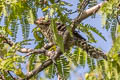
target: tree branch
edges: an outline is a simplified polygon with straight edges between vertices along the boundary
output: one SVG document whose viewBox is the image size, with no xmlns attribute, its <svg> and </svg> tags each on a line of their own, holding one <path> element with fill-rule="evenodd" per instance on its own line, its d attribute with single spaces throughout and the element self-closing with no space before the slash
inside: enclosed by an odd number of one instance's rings
<svg viewBox="0 0 120 80">
<path fill-rule="evenodd" d="M 51 46 L 55 45 L 52 43 L 48 43 L 50 44 L 45 44 L 44 47 L 40 48 L 42 49 L 38 49 L 24 48 L 20 48 L 18 51 L 22 53 L 28 53 L 25 57 L 30 55 L 34 53 L 36 54 L 40 54 L 41 53 L 45 55 L 46 56 L 50 57 L 51 53 L 50 55 L 50 51 L 47 50 L 50 48 L 51 48 Z M 3 38 L 3 43 L 6 43 L 12 47 L 15 43 L 16 42 L 14 42 L 5 36 L 1 34 L 0 33 L 0 38 Z"/>
<path fill-rule="evenodd" d="M 41 63 L 43 64 L 39 66 L 32 71 L 28 73 L 24 79 L 18 79 L 21 80 L 25 80 L 29 79 L 40 72 L 41 71 L 45 69 L 47 67 L 53 63 L 52 60 L 52 59 L 49 59 L 43 63 Z M 60 48 L 58 46 L 55 52 L 55 56 L 54 54 L 53 58 L 55 60 L 59 57 L 60 57 L 61 54 L 62 56 L 62 52 Z M 66 45 L 67 39 L 68 39 L 70 35 L 68 31 L 66 30 L 64 35 L 63 38 L 65 47 Z M 73 26 L 74 22 L 73 24 L 70 26 Z"/>
<path fill-rule="evenodd" d="M 5 36 L 1 34 L 0 33 L 0 38 L 4 39 L 3 40 L 3 43 L 6 43 L 11 46 L 15 43 L 14 42 L 10 40 L 10 39 Z"/>
<path fill-rule="evenodd" d="M 85 19 L 94 14 L 101 8 L 103 4 L 107 2 L 108 1 L 104 1 L 104 2 L 97 4 L 97 5 L 90 8 L 84 11 L 83 12 L 81 16 L 77 16 L 74 21 L 77 25 L 78 24 Z"/>
</svg>

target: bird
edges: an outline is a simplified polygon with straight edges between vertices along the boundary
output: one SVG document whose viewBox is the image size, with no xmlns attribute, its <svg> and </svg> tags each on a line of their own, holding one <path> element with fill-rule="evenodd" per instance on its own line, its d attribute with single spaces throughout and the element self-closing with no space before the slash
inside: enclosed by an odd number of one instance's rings
<svg viewBox="0 0 120 80">
<path fill-rule="evenodd" d="M 92 57 L 97 59 L 102 58 L 106 60 L 107 60 L 107 57 L 105 53 L 101 50 L 89 44 L 87 40 L 80 35 L 78 31 L 75 30 L 71 33 L 73 34 L 73 38 L 72 36 L 69 42 L 68 40 L 68 44 L 70 44 L 72 41 L 72 45 L 75 45 L 79 47 L 85 51 L 88 53 L 86 54 L 88 54 Z M 35 20 L 35 24 L 37 24 L 40 29 L 41 32 L 48 41 L 49 42 L 55 43 L 54 42 L 54 36 L 52 35 L 54 35 L 52 30 L 51 29 L 50 25 L 51 23 L 51 19 L 47 19 L 46 21 L 45 17 L 40 17 L 39 19 Z M 58 34 L 61 36 L 63 36 L 66 30 L 67 30 L 66 25 L 61 23 L 62 22 L 56 22 L 57 27 L 56 25 L 56 27 L 58 31 Z"/>
</svg>

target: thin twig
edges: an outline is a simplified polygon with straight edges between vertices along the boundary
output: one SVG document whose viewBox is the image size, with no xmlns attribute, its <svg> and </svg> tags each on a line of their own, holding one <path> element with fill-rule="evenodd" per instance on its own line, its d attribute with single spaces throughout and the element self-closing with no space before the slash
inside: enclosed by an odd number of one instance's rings
<svg viewBox="0 0 120 80">
<path fill-rule="evenodd" d="M 12 75 L 9 70 L 8 72 L 7 70 L 8 75 L 9 74 L 13 80 L 16 80 Z"/>
</svg>

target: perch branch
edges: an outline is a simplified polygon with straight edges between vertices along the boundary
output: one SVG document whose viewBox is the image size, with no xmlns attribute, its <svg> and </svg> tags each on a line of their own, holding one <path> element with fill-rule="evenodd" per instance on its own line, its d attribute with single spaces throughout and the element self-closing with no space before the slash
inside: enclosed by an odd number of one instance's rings
<svg viewBox="0 0 120 80">
<path fill-rule="evenodd" d="M 104 1 L 104 2 L 97 4 L 97 5 L 90 8 L 82 12 L 81 16 L 77 16 L 75 20 L 74 18 L 74 22 L 77 24 L 78 24 L 85 19 L 94 14 L 101 8 L 103 4 L 107 2 L 108 1 Z"/>
</svg>

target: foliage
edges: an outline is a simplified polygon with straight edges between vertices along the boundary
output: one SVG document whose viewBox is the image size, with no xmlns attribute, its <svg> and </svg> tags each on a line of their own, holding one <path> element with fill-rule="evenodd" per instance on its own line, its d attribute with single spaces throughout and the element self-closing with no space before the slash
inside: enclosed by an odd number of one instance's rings
<svg viewBox="0 0 120 80">
<path fill-rule="evenodd" d="M 95 69 L 87 74 L 86 75 L 86 79 L 89 80 L 93 80 L 93 79 L 97 80 L 101 79 L 110 80 L 119 80 L 120 76 L 119 77 L 120 73 L 120 69 L 119 71 L 120 67 L 120 55 L 119 57 L 120 47 L 119 45 L 120 41 L 120 36 L 118 36 L 117 38 L 116 36 L 115 42 L 109 53 L 108 58 L 109 56 L 109 60 L 107 61 L 102 60 L 97 62 L 96 68 L 93 68 Z M 120 26 L 118 26 L 118 31 L 119 33 Z"/>
<path fill-rule="evenodd" d="M 97 31 L 97 29 L 93 27 L 88 24 L 82 25 L 84 24 L 80 24 L 78 27 L 78 29 L 85 33 L 87 36 L 90 42 L 91 41 L 96 42 L 91 32 L 91 31 L 97 34 L 98 36 L 99 34 L 99 38 L 100 37 L 106 41 L 105 37 L 103 36 L 101 32 L 100 33 L 98 29 Z"/>
<path fill-rule="evenodd" d="M 102 23 L 103 23 L 103 27 L 104 25 L 106 29 L 109 30 L 109 28 L 112 36 L 113 42 L 115 38 L 116 29 L 117 23 L 117 17 L 119 14 L 119 8 L 118 10 L 119 4 L 119 0 L 111 0 L 107 3 L 105 3 L 101 9 L 103 11 L 102 15 L 103 13 L 103 16 L 106 16 L 102 18 L 105 18 L 105 22 L 104 19 Z"/>
<path fill-rule="evenodd" d="M 46 78 L 52 79 L 56 77 L 58 73 L 63 78 L 61 79 L 66 80 L 71 77 L 70 76 L 72 69 L 73 66 L 78 67 L 80 66 L 85 67 L 87 63 L 87 65 L 89 68 L 89 72 L 85 74 L 85 76 L 86 80 L 103 80 L 101 79 L 110 80 L 118 80 L 120 77 L 120 63 L 119 58 L 120 48 L 119 43 L 120 45 L 120 27 L 117 23 L 117 19 L 115 18 L 118 16 L 119 8 L 118 10 L 119 5 L 119 1 L 117 0 L 109 0 L 108 3 L 105 3 L 101 10 L 103 18 L 103 22 L 104 29 L 108 30 L 112 33 L 111 34 L 113 41 L 113 45 L 111 49 L 107 55 L 108 56 L 108 60 L 107 61 L 103 60 L 96 60 L 87 55 L 82 49 L 76 46 L 75 45 L 72 49 L 72 46 L 70 51 L 66 52 L 64 52 L 64 45 L 62 36 L 58 35 L 58 33 L 55 22 L 58 21 L 66 25 L 67 25 L 67 29 L 71 32 L 71 28 L 69 27 L 72 23 L 72 19 L 70 17 L 72 13 L 73 15 L 75 10 L 74 10 L 67 8 L 69 7 L 73 7 L 73 4 L 66 1 L 62 1 L 56 2 L 56 0 L 25 0 L 1 0 L 0 3 L 0 36 L 1 34 L 7 37 L 8 37 L 15 42 L 12 46 L 12 47 L 6 43 L 3 43 L 4 39 L 0 37 L 0 78 L 4 76 L 5 80 L 10 80 L 14 79 L 10 76 L 12 75 L 16 78 L 24 78 L 26 73 L 27 73 L 33 70 L 44 62 L 50 58 L 48 57 L 47 57 L 42 54 L 32 54 L 26 57 L 23 56 L 27 54 L 25 54 L 19 53 L 18 50 L 25 47 L 30 46 L 35 49 L 39 49 L 43 47 L 43 46 L 46 42 L 45 38 L 41 33 L 39 29 L 34 27 L 34 22 L 39 15 L 40 17 L 40 13 L 47 18 L 51 18 L 51 28 L 54 34 L 54 39 L 57 44 L 61 49 L 64 54 L 58 59 L 56 61 L 57 66 L 54 64 L 51 65 L 45 69 L 44 68 L 43 74 L 44 74 Z M 96 42 L 92 33 L 93 32 L 103 39 L 106 40 L 103 34 L 98 30 L 94 27 L 88 24 L 81 23 L 77 26 L 77 30 L 82 32 L 87 35 L 88 38 L 88 42 Z M 98 3 L 97 0 L 90 0 L 90 3 L 89 3 L 87 8 L 90 8 Z M 41 73 L 40 73 L 36 75 L 30 80 L 33 80 L 41 78 L 42 80 Z M 80 4 L 84 0 L 79 0 Z M 32 37 L 31 35 L 31 30 L 33 35 Z M 18 40 L 16 39 L 20 39 L 20 41 Z M 28 41 L 32 41 L 31 43 Z"/>
</svg>

